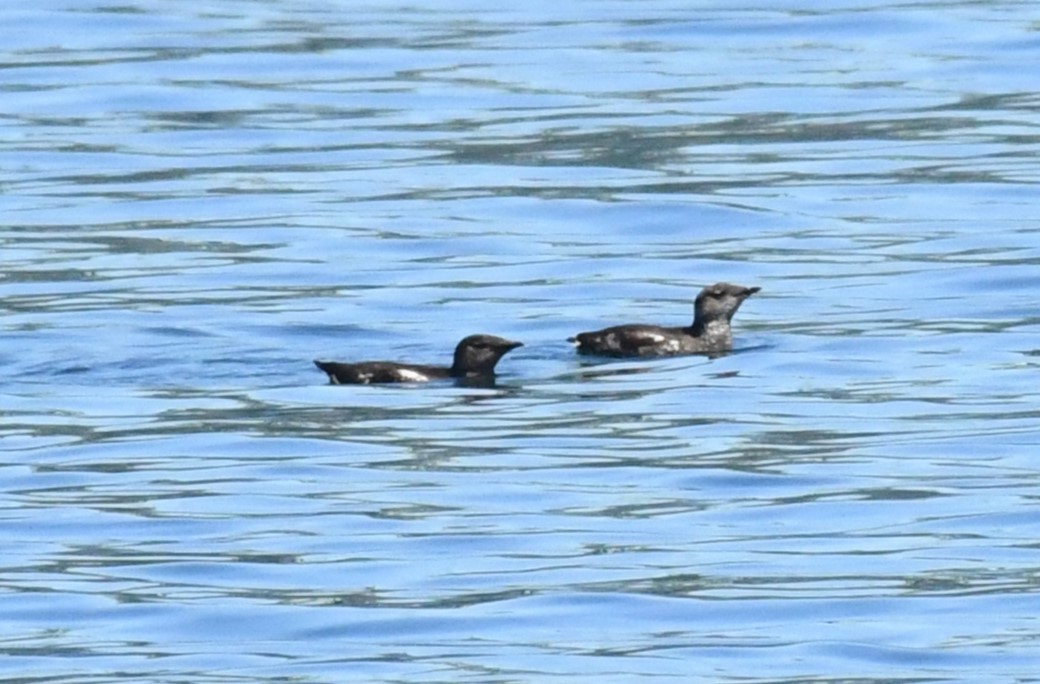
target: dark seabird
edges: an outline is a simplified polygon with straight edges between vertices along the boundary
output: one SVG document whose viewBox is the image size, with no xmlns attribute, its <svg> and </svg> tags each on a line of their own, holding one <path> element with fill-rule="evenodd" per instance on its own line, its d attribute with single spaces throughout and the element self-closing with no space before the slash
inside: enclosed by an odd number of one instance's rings
<svg viewBox="0 0 1040 684">
<path fill-rule="evenodd" d="M 702 290 L 694 301 L 694 321 L 689 327 L 667 327 L 638 324 L 619 325 L 592 332 L 584 332 L 568 339 L 575 344 L 579 353 L 621 357 L 644 357 L 719 353 L 732 350 L 731 319 L 745 299 L 762 289 L 725 283 L 717 283 Z"/>
<path fill-rule="evenodd" d="M 315 365 L 327 374 L 331 384 L 361 384 L 402 382 L 416 383 L 442 379 L 493 378 L 495 366 L 506 353 L 523 344 L 492 335 L 478 334 L 469 336 L 460 341 L 455 349 L 452 367 L 410 364 L 380 361 L 352 363 L 329 362 L 314 360 Z"/>
</svg>

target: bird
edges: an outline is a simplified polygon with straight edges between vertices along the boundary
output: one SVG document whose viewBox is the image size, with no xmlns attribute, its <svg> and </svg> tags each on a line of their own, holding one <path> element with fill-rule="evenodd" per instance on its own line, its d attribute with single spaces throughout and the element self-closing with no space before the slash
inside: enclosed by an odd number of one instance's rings
<svg viewBox="0 0 1040 684">
<path fill-rule="evenodd" d="M 750 296 L 760 291 L 761 287 L 748 287 L 722 282 L 702 288 L 694 302 L 694 320 L 689 327 L 670 327 L 642 324 L 626 324 L 578 334 L 568 340 L 577 346 L 578 353 L 618 357 L 647 357 L 721 353 L 732 349 L 731 320 L 742 303 Z"/>
<path fill-rule="evenodd" d="M 328 375 L 330 384 L 419 383 L 442 379 L 494 378 L 496 364 L 508 352 L 523 345 L 519 342 L 488 334 L 475 334 L 463 338 L 455 348 L 453 364 L 449 367 L 379 361 L 348 363 L 315 360 L 314 364 Z"/>
</svg>

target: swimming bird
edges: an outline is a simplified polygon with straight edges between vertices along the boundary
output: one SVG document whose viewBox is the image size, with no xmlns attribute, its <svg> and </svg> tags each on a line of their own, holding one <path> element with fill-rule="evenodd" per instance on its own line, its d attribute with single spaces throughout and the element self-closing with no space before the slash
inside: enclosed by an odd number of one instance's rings
<svg viewBox="0 0 1040 684">
<path fill-rule="evenodd" d="M 618 357 L 644 357 L 720 353 L 732 349 L 731 319 L 745 299 L 762 289 L 721 282 L 702 289 L 695 299 L 693 323 L 687 327 L 668 327 L 640 324 L 619 325 L 592 332 L 582 332 L 569 339 L 581 354 L 594 354 Z"/>
<path fill-rule="evenodd" d="M 452 367 L 447 367 L 379 361 L 351 363 L 332 362 L 315 360 L 315 365 L 327 374 L 331 384 L 361 384 L 402 382 L 415 383 L 441 379 L 493 378 L 495 366 L 506 353 L 523 344 L 492 335 L 476 334 L 462 339 L 456 347 Z"/>
</svg>

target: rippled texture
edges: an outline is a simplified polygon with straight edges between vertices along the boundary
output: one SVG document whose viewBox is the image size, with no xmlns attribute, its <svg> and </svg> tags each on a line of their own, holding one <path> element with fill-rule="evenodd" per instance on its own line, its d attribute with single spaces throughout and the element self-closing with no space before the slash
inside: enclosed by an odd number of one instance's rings
<svg viewBox="0 0 1040 684">
<path fill-rule="evenodd" d="M 43 1 L 4 8 L 0 45 L 4 219 L 0 284 L 3 537 L 0 673 L 12 681 L 545 682 L 599 675 L 604 681 L 787 682 L 1029 681 L 1037 677 L 1040 545 L 1037 540 L 1040 227 L 1034 215 L 1037 177 L 1036 15 L 1032 3 L 870 2 L 732 4 L 676 2 L 383 3 L 262 1 L 83 3 Z M 564 340 L 575 332 L 623 322 L 687 324 L 697 289 L 718 279 L 763 287 L 737 314 L 733 355 L 607 362 L 577 357 Z M 494 387 L 330 387 L 310 359 L 448 361 L 459 337 L 480 330 L 522 340 Z"/>
</svg>

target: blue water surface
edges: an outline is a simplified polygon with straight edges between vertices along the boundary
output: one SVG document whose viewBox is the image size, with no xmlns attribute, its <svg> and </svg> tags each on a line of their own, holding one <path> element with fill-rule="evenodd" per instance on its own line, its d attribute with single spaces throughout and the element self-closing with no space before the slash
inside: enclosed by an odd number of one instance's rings
<svg viewBox="0 0 1040 684">
<path fill-rule="evenodd" d="M 103 3 L 44 0 L 0 9 L 2 204 L 0 296 L 0 532 L 3 538 L 0 676 L 20 682 L 557 682 L 596 677 L 609 682 L 1028 682 L 1040 672 L 1039 397 L 1040 224 L 1035 215 L 1040 108 L 1033 71 L 1040 27 L 1032 3 L 720 2 L 417 3 L 273 0 Z M 623 321 L 686 325 L 698 289 L 721 280 L 762 287 L 736 315 L 734 353 L 638 361 L 576 357 L 566 337 Z M 495 386 L 330 387 L 311 359 L 397 359 L 446 364 L 457 340 L 478 331 L 524 341 L 502 361 Z"/>
</svg>

